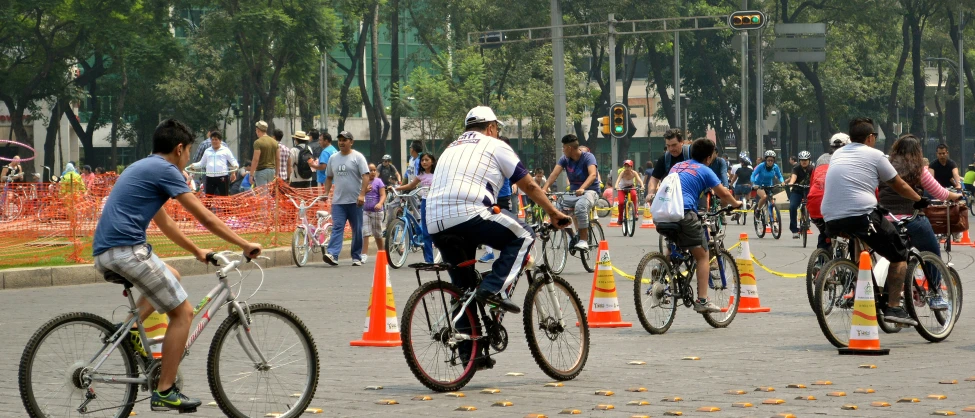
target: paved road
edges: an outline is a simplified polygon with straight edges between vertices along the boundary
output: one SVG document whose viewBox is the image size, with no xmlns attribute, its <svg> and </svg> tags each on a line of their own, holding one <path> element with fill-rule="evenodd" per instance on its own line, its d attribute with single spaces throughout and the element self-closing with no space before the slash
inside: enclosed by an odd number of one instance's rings
<svg viewBox="0 0 975 418">
<path fill-rule="evenodd" d="M 760 270 L 757 274 L 762 304 L 771 308 L 771 313 L 738 316 L 728 329 L 714 330 L 689 309 L 679 308 L 675 323 L 666 335 L 650 336 L 640 326 L 633 307 L 631 282 L 617 276 L 623 319 L 635 323 L 632 329 L 593 329 L 589 362 L 579 377 L 560 388 L 542 387 L 551 380 L 538 369 L 528 353 L 519 319 L 508 326 L 512 342 L 494 369 L 478 373 L 464 391 L 468 397 L 459 399 L 431 393 L 413 378 L 399 348 L 351 348 L 348 342 L 360 338 L 371 284 L 372 260 L 364 267 L 352 267 L 345 260 L 335 268 L 316 262 L 302 268 L 269 269 L 264 287 L 254 300 L 282 304 L 297 313 L 314 333 L 321 357 L 322 374 L 313 407 L 323 408 L 328 416 L 524 416 L 532 412 L 552 416 L 567 408 L 579 409 L 584 416 L 662 415 L 667 411 L 681 411 L 688 416 L 768 416 L 787 411 L 800 416 L 921 416 L 940 410 L 956 411 L 975 404 L 975 382 L 964 381 L 975 374 L 975 332 L 970 319 L 963 317 L 948 341 L 931 345 L 910 329 L 895 335 L 882 334 L 882 345 L 892 350 L 888 357 L 841 357 L 823 337 L 807 304 L 803 280 L 778 278 Z M 0 402 L 0 417 L 24 416 L 16 384 L 16 371 L 22 349 L 31 333 L 55 314 L 70 311 L 90 311 L 110 318 L 115 307 L 125 302 L 117 285 L 99 285 L 0 291 L 0 334 L 5 339 L 0 349 L 0 387 L 6 395 Z M 751 237 L 753 251 L 769 268 L 790 273 L 804 272 L 809 250 L 787 236 L 778 241 Z M 651 230 L 639 230 L 634 238 L 624 238 L 619 228 L 606 229 L 614 265 L 632 274 L 642 254 L 657 246 L 657 235 Z M 216 326 L 210 326 L 182 369 L 188 381 L 185 392 L 212 401 L 205 379 L 205 351 Z M 587 304 L 593 278 L 572 258 L 564 274 Z M 973 248 L 955 248 L 953 259 L 966 288 L 974 288 Z M 394 270 L 392 280 L 399 311 L 416 285 L 412 271 Z M 214 284 L 211 275 L 183 279 L 194 303 Z M 203 407 L 197 416 L 222 416 L 217 409 Z M 708 414 L 695 412 L 702 406 L 719 406 L 720 412 Z M 505 409 L 490 406 L 497 400 L 510 400 L 514 405 Z M 761 405 L 768 397 L 786 400 L 783 405 Z M 378 399 L 396 399 L 400 405 L 377 406 Z M 411 401 L 412 396 L 432 394 L 432 402 Z M 461 405 L 476 406 L 477 412 L 452 412 Z M 613 404 L 614 411 L 593 411 L 597 404 Z M 154 415 L 143 402 L 135 410 L 141 415 Z M 755 407 L 744 409 L 732 407 L 734 402 L 751 402 Z M 920 403 L 895 403 L 902 397 L 920 398 Z M 672 395 L 684 398 L 679 404 L 660 401 Z M 887 401 L 891 408 L 870 407 L 872 401 Z M 774 386 L 772 394 L 753 391 L 760 386 Z M 856 388 L 874 388 L 874 394 L 854 394 Z M 649 406 L 627 406 L 633 400 L 649 400 Z M 480 394 L 483 388 L 500 388 L 500 394 Z M 615 391 L 612 397 L 595 396 L 597 390 Z M 858 411 L 841 410 L 843 404 L 857 404 Z M 816 380 L 831 380 L 831 386 L 813 386 Z M 733 226 L 728 235 L 752 231 Z M 646 393 L 626 392 L 630 387 L 645 387 Z M 930 394 L 945 394 L 946 400 L 926 399 Z M 956 379 L 959 384 L 942 386 L 938 381 Z M 789 384 L 805 384 L 806 389 L 787 389 Z M 626 365 L 633 359 L 647 362 L 642 366 Z M 383 385 L 380 391 L 364 390 L 368 385 Z M 826 396 L 833 391 L 847 392 L 845 397 Z M 680 361 L 684 356 L 699 356 L 699 361 Z M 864 363 L 876 364 L 876 369 L 857 368 Z M 745 390 L 743 395 L 725 394 L 730 390 Z M 794 400 L 812 394 L 817 400 Z M 510 372 L 525 373 L 518 378 L 505 375 Z"/>
</svg>

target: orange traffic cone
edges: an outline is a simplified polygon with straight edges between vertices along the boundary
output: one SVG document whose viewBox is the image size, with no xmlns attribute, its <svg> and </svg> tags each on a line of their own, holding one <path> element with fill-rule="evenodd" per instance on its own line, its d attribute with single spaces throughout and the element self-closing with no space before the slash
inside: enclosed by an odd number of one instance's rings
<svg viewBox="0 0 975 418">
<path fill-rule="evenodd" d="M 613 205 L 611 212 L 610 218 L 611 218 L 610 222 L 609 227 L 618 227 L 622 225 L 618 222 L 619 212 L 618 207 L 614 206 Z"/>
<path fill-rule="evenodd" d="M 655 229 L 655 227 L 649 207 L 646 207 L 643 212 L 644 212 L 643 217 L 640 228 L 643 229 Z"/>
<path fill-rule="evenodd" d="M 594 274 L 593 286 L 590 298 L 588 317 L 590 328 L 604 328 L 631 327 L 632 323 L 622 321 L 610 256 L 608 250 L 608 243 L 604 240 L 600 242 L 596 259 L 598 260 Z"/>
<path fill-rule="evenodd" d="M 516 200 L 517 203 L 519 208 L 518 213 L 518 218 L 523 219 L 526 217 L 524 206 L 521 201 L 521 197 L 520 194 Z"/>
<path fill-rule="evenodd" d="M 881 349 L 880 344 L 875 301 L 873 294 L 873 286 L 871 278 L 871 260 L 869 254 L 865 251 L 860 254 L 859 270 L 855 295 L 854 308 L 852 317 L 849 344 L 848 348 L 841 348 L 837 351 L 842 355 L 889 355 L 889 349 Z"/>
<path fill-rule="evenodd" d="M 971 244 L 972 242 L 969 236 L 968 230 L 966 229 L 963 233 L 962 238 L 959 244 Z"/>
<path fill-rule="evenodd" d="M 751 253 L 747 233 L 740 233 L 740 250 L 736 263 L 741 280 L 741 299 L 738 311 L 740 313 L 755 313 L 770 312 L 770 308 L 761 306 Z M 733 305 L 733 297 L 732 295 L 729 305 Z"/>
<path fill-rule="evenodd" d="M 379 250 L 375 258 L 376 264 L 374 271 L 374 280 L 362 339 L 350 342 L 350 346 L 365 346 L 386 347 L 401 346 L 401 342 L 393 292 L 389 278 L 386 254 L 384 250 Z"/>
<path fill-rule="evenodd" d="M 143 325 L 147 338 L 151 340 L 162 340 L 164 337 L 167 330 L 169 321 L 167 315 L 154 311 L 143 323 Z M 150 351 L 153 359 L 162 359 L 162 346 L 161 342 L 157 344 L 151 344 Z"/>
</svg>

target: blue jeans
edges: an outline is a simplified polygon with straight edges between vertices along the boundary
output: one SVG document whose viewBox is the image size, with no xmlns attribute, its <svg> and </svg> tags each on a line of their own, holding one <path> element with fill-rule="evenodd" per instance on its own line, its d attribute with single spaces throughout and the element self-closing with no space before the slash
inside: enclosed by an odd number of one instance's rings
<svg viewBox="0 0 975 418">
<path fill-rule="evenodd" d="M 420 232 L 423 239 L 423 247 L 424 261 L 427 263 L 433 263 L 434 259 L 433 248 L 433 242 L 426 225 L 426 199 L 421 199 L 420 209 L 421 213 L 420 228 Z"/>
<path fill-rule="evenodd" d="M 905 226 L 910 237 L 911 243 L 917 250 L 930 252 L 940 257 L 940 245 L 934 233 L 929 220 L 925 216 L 920 216 Z M 929 265 L 924 268 L 925 274 L 929 281 L 929 288 L 936 289 L 940 286 L 940 276 L 938 270 Z M 907 273 L 912 275 L 912 272 Z"/>
<path fill-rule="evenodd" d="M 349 204 L 333 204 L 332 209 L 333 231 L 326 251 L 337 260 L 343 245 L 344 230 L 347 220 L 350 225 L 352 230 L 351 257 L 354 260 L 361 260 L 361 254 L 363 243 L 362 231 L 363 219 L 363 209 L 354 203 Z"/>
<path fill-rule="evenodd" d="M 790 210 L 790 231 L 794 234 L 799 233 L 798 223 L 799 217 L 798 208 L 802 202 L 804 194 L 800 192 L 789 192 Z"/>
</svg>

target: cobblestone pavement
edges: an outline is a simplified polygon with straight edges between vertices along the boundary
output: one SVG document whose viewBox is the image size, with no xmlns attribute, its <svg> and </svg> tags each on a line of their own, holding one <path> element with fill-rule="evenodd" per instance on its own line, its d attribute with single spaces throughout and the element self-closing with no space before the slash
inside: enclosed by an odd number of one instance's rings
<svg viewBox="0 0 975 418">
<path fill-rule="evenodd" d="M 637 415 L 662 416 L 668 411 L 681 411 L 688 416 L 768 416 L 788 412 L 800 416 L 919 416 L 946 409 L 964 415 L 962 409 L 975 404 L 975 381 L 964 380 L 975 375 L 975 332 L 970 319 L 963 316 L 949 339 L 939 344 L 928 343 L 911 329 L 893 335 L 881 334 L 882 346 L 892 350 L 887 357 L 839 356 L 821 333 L 806 300 L 803 280 L 776 277 L 756 267 L 762 305 L 772 308 L 770 313 L 739 315 L 727 329 L 713 329 L 689 309 L 680 308 L 673 326 L 665 335 L 651 336 L 641 328 L 634 310 L 631 281 L 616 276 L 623 319 L 634 324 L 633 328 L 593 329 L 589 359 L 584 371 L 562 387 L 543 387 L 551 380 L 537 368 L 526 346 L 519 315 L 509 315 L 510 346 L 496 358 L 496 368 L 478 373 L 464 390 L 465 398 L 452 398 L 430 392 L 415 379 L 405 363 L 401 348 L 350 348 L 349 342 L 360 338 L 371 286 L 373 258 L 363 267 L 352 267 L 346 259 L 337 267 L 328 267 L 319 261 L 302 268 L 270 268 L 262 289 L 252 301 L 278 303 L 295 312 L 313 332 L 321 358 L 321 377 L 312 407 L 322 408 L 326 416 L 523 416 L 532 413 L 554 416 L 564 409 L 578 409 L 583 416 L 615 417 Z M 0 350 L 0 387 L 6 395 L 0 402 L 0 417 L 25 416 L 16 382 L 18 361 L 29 336 L 43 323 L 60 312 L 89 311 L 111 318 L 114 309 L 125 302 L 117 285 L 97 285 L 0 291 L 0 333 L 4 340 Z M 787 234 L 780 240 L 755 238 L 751 230 L 732 225 L 728 237 L 749 231 L 752 251 L 769 268 L 788 273 L 803 273 L 809 252 Z M 619 228 L 606 228 L 613 264 L 625 272 L 633 273 L 641 256 L 658 245 L 655 231 L 642 228 L 633 238 L 623 237 Z M 206 350 L 217 324 L 211 324 L 183 366 L 187 394 L 211 401 L 205 375 Z M 577 259 L 570 258 L 564 275 L 588 305 L 593 275 L 585 272 Z M 952 258 L 966 289 L 975 287 L 973 259 L 975 249 L 955 247 Z M 411 270 L 402 269 L 391 272 L 397 307 L 400 312 L 417 283 Z M 183 279 L 194 303 L 213 285 L 212 275 Z M 197 417 L 222 416 L 216 407 L 200 407 Z M 154 415 L 144 401 L 135 408 L 139 415 Z M 388 406 L 375 404 L 380 399 L 396 399 L 400 404 Z M 494 401 L 510 400 L 510 408 L 492 407 Z M 762 405 L 764 399 L 784 399 L 781 405 Z M 721 409 L 713 414 L 696 411 L 710 405 Z M 415 395 L 432 395 L 432 401 L 411 401 Z M 475 412 L 453 412 L 460 406 L 475 406 Z M 896 403 L 904 397 L 918 398 L 920 403 Z M 614 405 L 613 411 L 593 410 L 600 404 Z M 500 388 L 500 394 L 481 394 L 484 388 Z M 854 393 L 857 388 L 873 388 L 875 394 Z M 874 401 L 889 401 L 890 407 L 871 407 Z M 751 402 L 752 408 L 732 407 L 736 402 Z M 613 390 L 613 396 L 596 396 L 598 390 Z M 676 396 L 684 399 L 676 404 L 661 400 Z M 755 391 L 762 386 L 774 387 L 773 393 Z M 645 366 L 627 365 L 632 360 L 645 361 Z M 946 400 L 928 399 L 933 394 L 946 395 Z M 383 390 L 365 390 L 369 385 L 382 385 Z M 845 404 L 857 405 L 858 410 L 840 409 Z M 686 356 L 699 356 L 698 361 L 681 361 Z M 627 405 L 641 400 L 650 402 L 644 406 Z M 794 384 L 805 384 L 804 390 L 786 387 Z M 829 396 L 830 392 L 846 392 L 844 397 Z M 876 369 L 859 368 L 863 364 L 874 364 Z M 957 384 L 938 384 L 946 380 L 957 380 Z M 810 394 L 817 400 L 797 400 Z M 521 301 L 525 285 L 515 298 Z M 745 391 L 740 395 L 728 394 L 733 390 Z M 831 386 L 813 385 L 828 380 Z M 511 372 L 525 373 L 521 376 L 507 376 Z M 642 387 L 646 392 L 627 392 Z"/>
</svg>

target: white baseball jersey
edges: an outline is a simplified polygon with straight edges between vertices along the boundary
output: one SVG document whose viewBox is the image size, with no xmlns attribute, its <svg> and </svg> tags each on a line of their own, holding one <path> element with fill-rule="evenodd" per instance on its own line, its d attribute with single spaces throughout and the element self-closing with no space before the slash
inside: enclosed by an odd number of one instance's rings
<svg viewBox="0 0 975 418">
<path fill-rule="evenodd" d="M 487 212 L 497 203 L 497 196 L 505 178 L 509 178 L 513 184 L 529 174 L 512 148 L 502 141 L 474 131 L 467 131 L 448 146 L 437 163 L 432 184 L 427 199 L 427 226 L 430 234 L 437 233 Z"/>
</svg>

